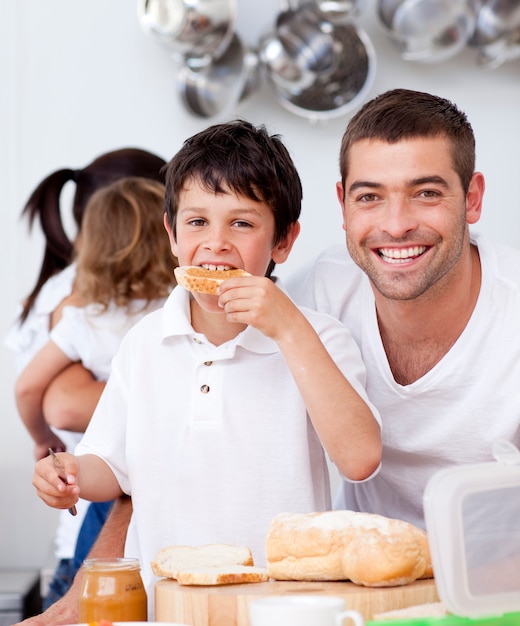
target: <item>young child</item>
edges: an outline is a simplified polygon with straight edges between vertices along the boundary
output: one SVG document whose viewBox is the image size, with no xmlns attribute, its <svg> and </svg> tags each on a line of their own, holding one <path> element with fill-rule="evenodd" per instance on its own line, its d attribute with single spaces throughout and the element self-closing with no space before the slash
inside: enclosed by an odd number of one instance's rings
<svg viewBox="0 0 520 626">
<path fill-rule="evenodd" d="M 77 251 L 76 262 L 70 266 L 75 277 L 73 293 L 64 299 L 51 316 L 54 323 L 48 340 L 22 370 L 16 383 L 16 399 L 20 415 L 35 443 L 35 455 L 37 459 L 48 455 L 48 449 L 74 449 L 88 423 L 89 415 L 79 410 L 72 424 L 64 429 L 51 427 L 44 417 L 42 409 L 44 393 L 59 374 L 72 363 L 79 362 L 99 381 L 107 381 L 112 359 L 125 332 L 147 313 L 161 306 L 174 285 L 173 270 L 174 265 L 167 237 L 162 226 L 164 207 L 164 185 L 160 182 L 139 177 L 128 177 L 101 188 L 91 196 L 85 208 L 82 230 L 75 244 Z M 56 537 L 57 568 L 44 601 L 45 608 L 58 599 L 69 588 L 78 567 L 73 557 L 75 547 L 87 552 L 96 537 L 101 520 L 88 526 L 88 532 L 83 531 L 81 543 L 77 543 L 82 523 L 92 515 L 94 520 L 107 514 L 109 503 L 92 505 L 87 513 L 88 502 L 80 500 L 77 517 L 71 517 L 65 510 L 60 516 Z"/>
<path fill-rule="evenodd" d="M 328 316 L 297 308 L 270 274 L 275 264 L 285 262 L 298 234 L 302 192 L 299 176 L 281 139 L 243 121 L 213 126 L 188 139 L 167 167 L 165 227 L 180 265 L 245 269 L 251 276 L 231 278 L 221 284 L 218 295 L 191 294 L 178 285 L 161 310 L 148 315 L 130 330 L 114 360 L 109 380 L 76 455 L 60 454 L 69 484 L 61 482 L 49 458 L 37 463 L 33 482 L 40 497 L 49 505 L 67 509 L 80 497 L 103 501 L 124 493 L 132 495 L 133 515 L 128 532 L 125 553 L 139 558 L 153 619 L 153 576 L 149 565 L 161 548 L 173 544 L 229 543 L 251 547 L 257 565 L 265 564 L 264 544 L 271 518 L 282 511 L 309 512 L 330 509 L 330 485 L 322 443 L 341 473 L 349 480 L 365 480 L 378 469 L 381 453 L 379 418 L 367 400 L 363 389 L 365 372 L 357 347 L 346 328 Z"/>
<path fill-rule="evenodd" d="M 83 219 L 82 230 L 76 241 L 76 274 L 73 293 L 64 299 L 53 315 L 54 321 L 49 340 L 28 363 L 18 377 L 15 389 L 18 411 L 35 444 L 35 456 L 37 460 L 47 456 L 49 448 L 61 447 L 61 440 L 45 420 L 42 409 L 43 396 L 52 379 L 73 362 L 81 362 L 97 380 L 108 380 L 111 361 L 128 329 L 146 314 L 160 307 L 173 287 L 172 271 L 174 265 L 166 236 L 161 232 L 164 207 L 164 185 L 158 182 L 136 177 L 122 179 L 97 191 L 88 202 Z M 75 424 L 74 432 L 84 432 L 87 422 Z"/>
<path fill-rule="evenodd" d="M 166 162 L 160 156 L 139 148 L 125 147 L 100 154 L 81 169 L 64 168 L 53 171 L 40 181 L 31 193 L 21 215 L 28 219 L 30 227 L 39 220 L 45 243 L 45 250 L 35 285 L 19 307 L 19 313 L 3 342 L 13 353 L 18 374 L 48 340 L 53 318 L 62 300 L 71 294 L 75 277 L 76 265 L 73 261 L 74 251 L 73 237 L 68 236 L 64 220 L 67 214 L 74 225 L 74 235 L 80 233 L 85 208 L 93 193 L 111 183 L 132 175 L 164 183 L 164 176 L 161 171 Z M 91 373 L 78 362 L 71 365 L 54 378 L 46 389 L 43 407 L 46 420 L 52 426 L 61 444 L 55 447 L 73 451 L 82 433 L 71 431 L 90 419 L 105 383 L 92 377 Z M 100 519 L 92 514 L 95 508 L 97 513 L 106 512 L 107 506 L 103 503 L 90 505 L 85 520 L 92 518 L 99 523 L 83 526 L 79 535 L 87 502 L 77 507 L 78 515 L 72 518 L 65 512 L 61 515 L 54 544 L 57 566 L 42 604 L 44 610 L 66 593 L 72 582 L 76 569 L 74 561 L 75 547 L 80 552 L 88 551 L 96 537 Z M 72 197 L 62 191 L 69 185 L 73 188 Z"/>
</svg>

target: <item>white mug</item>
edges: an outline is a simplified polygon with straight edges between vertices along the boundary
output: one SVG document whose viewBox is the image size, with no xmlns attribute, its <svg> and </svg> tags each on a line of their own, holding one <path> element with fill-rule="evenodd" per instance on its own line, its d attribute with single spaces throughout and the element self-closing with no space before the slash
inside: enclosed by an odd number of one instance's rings
<svg viewBox="0 0 520 626">
<path fill-rule="evenodd" d="M 352 610 L 346 610 L 344 600 L 339 597 L 319 595 L 301 594 L 303 595 L 286 595 L 272 596 L 250 601 L 248 607 L 249 612 L 250 626 L 351 626 L 364 626 L 363 616 L 359 612 Z M 346 622 L 347 618 L 352 621 Z"/>
</svg>

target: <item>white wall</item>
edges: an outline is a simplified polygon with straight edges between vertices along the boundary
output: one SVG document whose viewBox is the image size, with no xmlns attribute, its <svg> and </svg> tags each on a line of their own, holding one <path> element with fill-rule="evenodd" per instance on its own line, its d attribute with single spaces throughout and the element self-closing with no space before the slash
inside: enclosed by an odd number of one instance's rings
<svg viewBox="0 0 520 626">
<path fill-rule="evenodd" d="M 3 302 L 0 311 L 0 334 L 5 335 L 18 302 L 34 283 L 42 252 L 42 241 L 37 230 L 31 237 L 19 219 L 20 209 L 35 184 L 54 169 L 68 166 L 80 168 L 103 151 L 133 145 L 152 150 L 169 159 L 188 136 L 217 120 L 197 119 L 184 110 L 176 92 L 176 65 L 155 42 L 142 33 L 137 20 L 135 0 L 20 0 L 4 3 L 0 28 L 0 173 L 0 209 L 4 226 L 0 232 Z M 515 191 L 520 174 L 520 61 L 511 62 L 492 72 L 476 66 L 474 50 L 466 49 L 454 59 L 435 65 L 412 65 L 400 60 L 397 49 L 386 38 L 375 19 L 374 0 L 370 0 L 361 20 L 377 51 L 377 73 L 371 96 L 389 88 L 404 87 L 430 91 L 454 100 L 468 113 L 477 137 L 478 166 L 487 176 L 486 200 L 480 229 L 511 245 L 520 246 L 520 201 Z M 334 186 L 338 176 L 337 157 L 340 139 L 349 116 L 315 125 L 280 108 L 265 85 L 257 96 L 239 106 L 235 113 L 282 135 L 296 162 L 304 184 L 302 232 L 290 261 L 278 271 L 283 276 L 328 245 L 342 241 L 341 219 Z M 56 515 L 37 500 L 29 481 L 32 473 L 32 446 L 16 414 L 12 396 L 14 377 L 11 355 L 3 347 L 0 351 L 0 372 L 2 381 L 0 435 L 0 566 L 39 565 L 48 553 Z M 278 0 L 238 1 L 237 31 L 249 43 L 254 44 L 262 30 L 272 24 L 281 4 Z"/>
</svg>

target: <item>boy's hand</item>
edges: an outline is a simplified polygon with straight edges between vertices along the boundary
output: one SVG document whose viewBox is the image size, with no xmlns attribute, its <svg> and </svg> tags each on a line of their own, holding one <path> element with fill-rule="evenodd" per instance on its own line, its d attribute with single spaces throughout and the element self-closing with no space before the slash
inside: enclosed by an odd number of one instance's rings
<svg viewBox="0 0 520 626">
<path fill-rule="evenodd" d="M 62 466 L 62 471 L 58 470 L 55 465 L 50 455 L 36 463 L 32 482 L 37 492 L 37 495 L 48 505 L 55 508 L 64 509 L 71 508 L 79 500 L 79 487 L 76 483 L 79 466 L 74 456 L 67 453 L 58 453 L 58 457 Z"/>
<path fill-rule="evenodd" d="M 247 324 L 256 328 L 265 335 L 277 341 L 281 338 L 283 333 L 289 329 L 293 316 L 299 314 L 299 310 L 289 297 L 268 278 L 256 276 L 226 279 L 220 286 L 218 291 L 219 299 L 219 305 L 224 309 L 229 322 Z"/>
</svg>

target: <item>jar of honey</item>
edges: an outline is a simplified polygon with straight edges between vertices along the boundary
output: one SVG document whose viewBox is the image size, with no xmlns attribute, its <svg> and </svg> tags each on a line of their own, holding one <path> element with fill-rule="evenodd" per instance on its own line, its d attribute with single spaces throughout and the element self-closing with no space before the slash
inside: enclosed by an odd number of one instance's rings
<svg viewBox="0 0 520 626">
<path fill-rule="evenodd" d="M 138 559 L 130 558 L 115 558 L 113 559 L 86 559 L 83 564 L 83 577 L 79 600 L 79 622 L 87 623 L 100 620 L 115 621 L 147 621 L 147 598 L 140 572 L 140 565 Z"/>
</svg>

